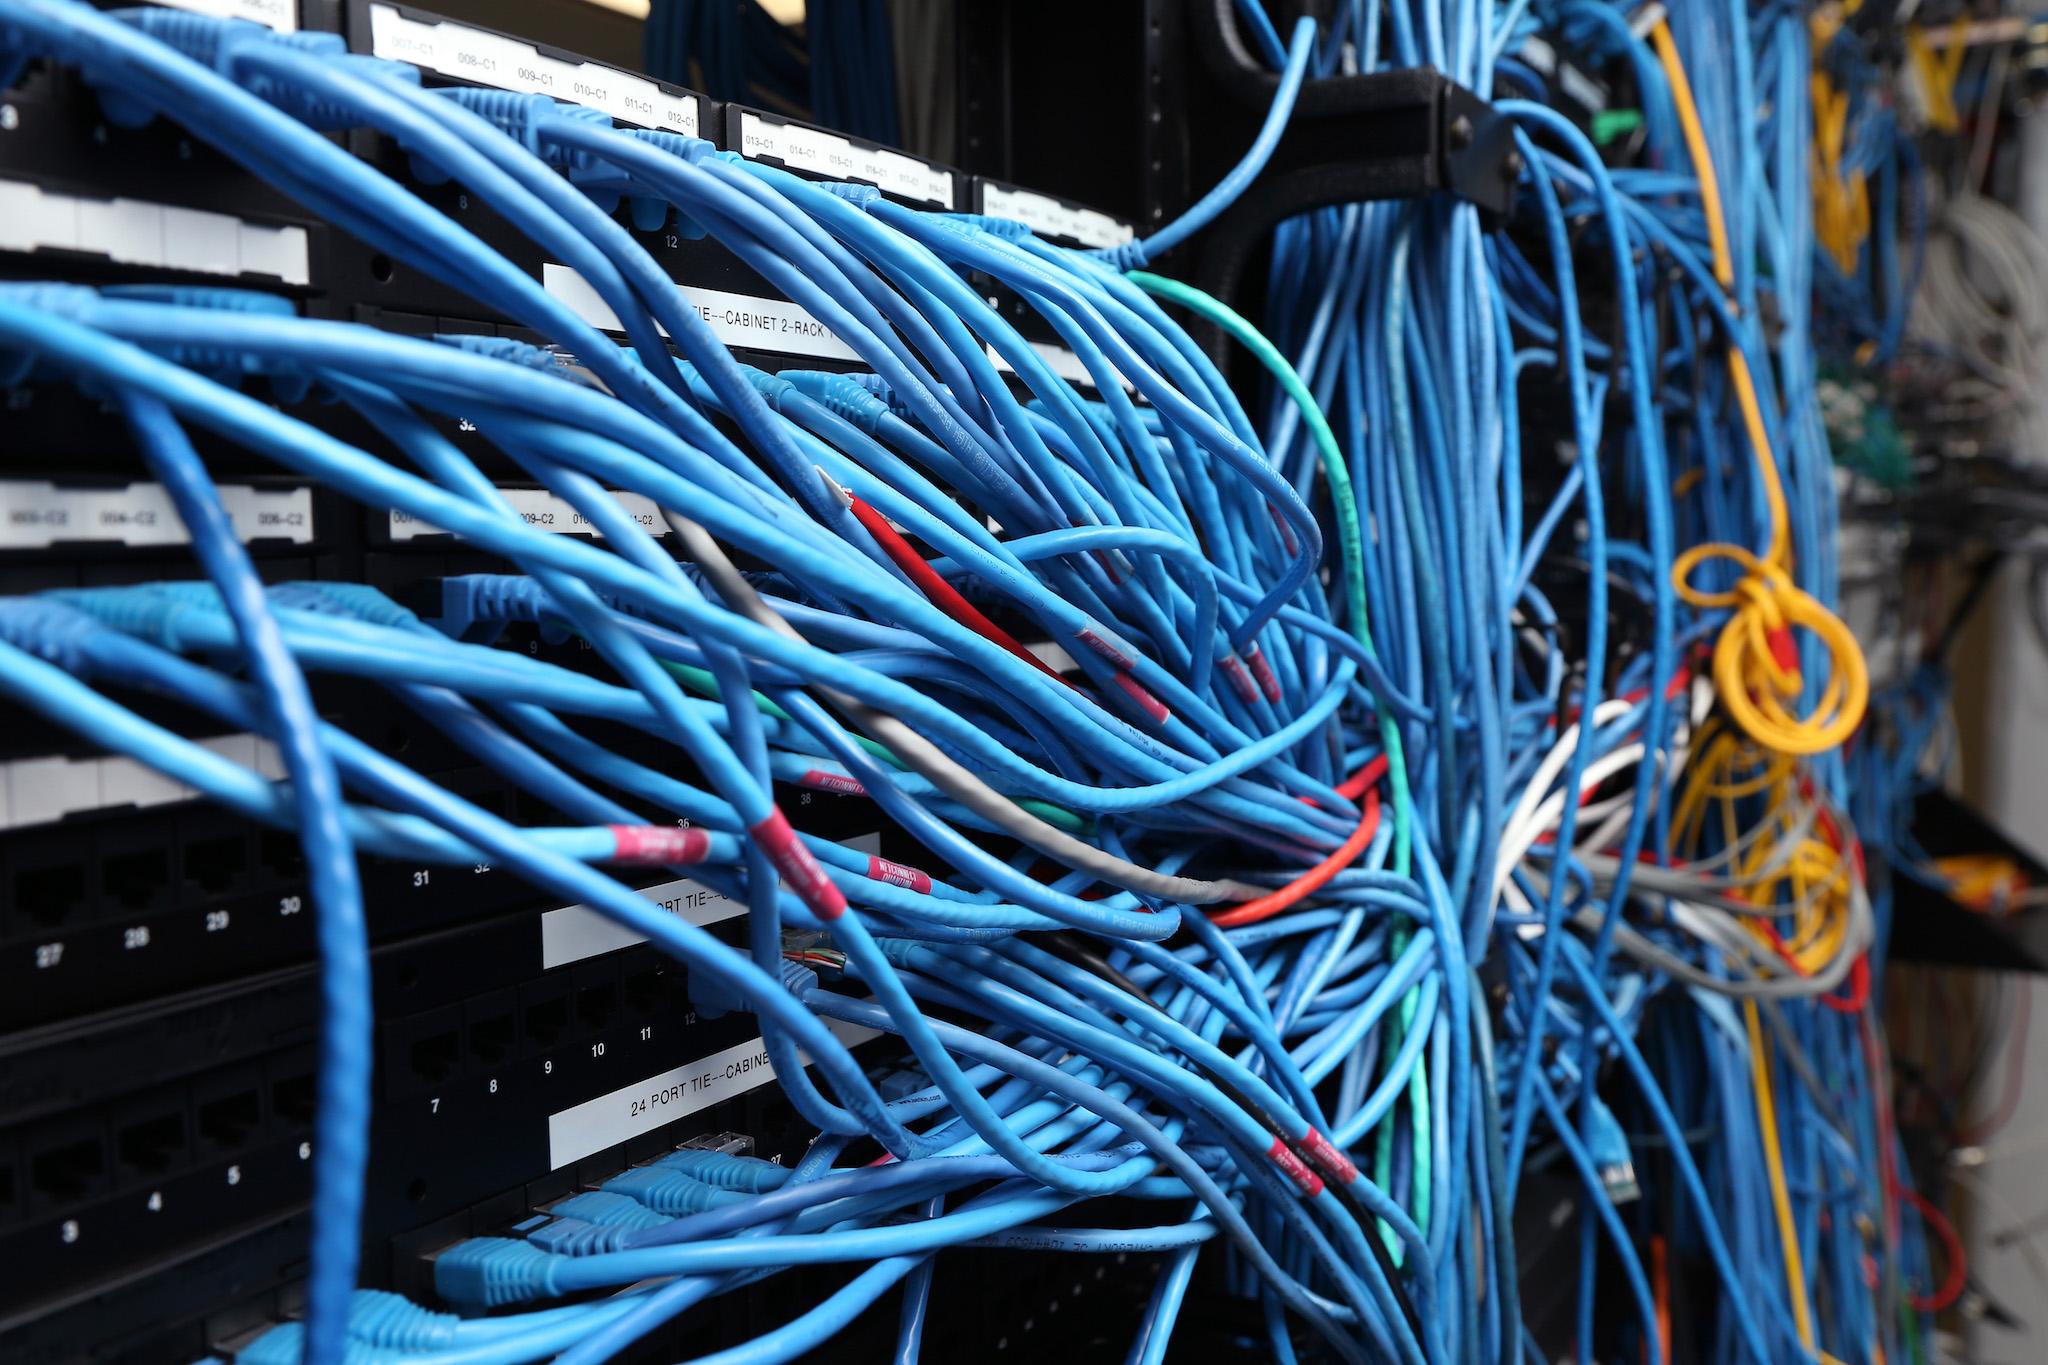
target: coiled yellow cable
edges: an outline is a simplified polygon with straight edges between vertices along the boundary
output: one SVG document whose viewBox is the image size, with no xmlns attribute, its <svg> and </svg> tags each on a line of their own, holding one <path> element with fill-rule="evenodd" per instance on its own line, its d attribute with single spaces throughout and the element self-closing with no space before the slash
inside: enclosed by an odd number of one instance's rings
<svg viewBox="0 0 2048 1365">
<path fill-rule="evenodd" d="M 1785 754 L 1812 755 L 1837 747 L 1857 729 L 1868 705 L 1868 673 L 1860 647 L 1842 620 L 1792 582 L 1789 513 L 1753 377 L 1744 353 L 1731 337 L 1726 353 L 1730 378 L 1765 494 L 1771 529 L 1768 550 L 1762 559 L 1737 544 L 1703 544 L 1684 552 L 1673 566 L 1674 585 L 1682 600 L 1695 607 L 1733 612 L 1714 649 L 1713 676 L 1720 698 L 1734 720 L 1759 744 Z M 1660 19 L 1650 32 L 1652 43 L 1669 81 L 1681 128 L 1698 180 L 1717 279 L 1725 290 L 1733 288 L 1734 270 L 1717 179 L 1690 86 L 1667 22 Z M 1792 709 L 1803 687 L 1795 629 L 1804 629 L 1820 639 L 1829 656 L 1828 682 L 1818 705 L 1804 716 Z M 1733 590 L 1719 593 L 1694 587 L 1693 571 L 1709 560 L 1732 560 L 1745 574 Z M 1724 301 L 1733 316 L 1733 299 Z"/>
</svg>

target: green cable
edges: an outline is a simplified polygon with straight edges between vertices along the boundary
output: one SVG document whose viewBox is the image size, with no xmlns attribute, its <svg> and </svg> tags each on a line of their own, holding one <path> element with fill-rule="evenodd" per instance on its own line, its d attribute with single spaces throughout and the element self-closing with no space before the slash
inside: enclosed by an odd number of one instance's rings
<svg viewBox="0 0 2048 1365">
<path fill-rule="evenodd" d="M 1035 798 L 1011 797 L 1015 804 L 1046 822 L 1071 833 L 1085 833 L 1092 830 L 1092 821 L 1076 812 Z M 720 693 L 714 676 L 707 670 L 667 660 L 657 660 L 661 665 L 691 690 L 717 700 Z M 876 758 L 899 770 L 907 771 L 907 767 L 886 747 L 864 736 L 854 735 L 855 741 Z M 792 720 L 787 712 L 771 699 L 756 690 L 753 696 L 757 708 L 765 714 L 784 721 Z"/>
<path fill-rule="evenodd" d="M 1178 304 L 1223 327 L 1268 369 L 1298 408 L 1313 437 L 1330 487 L 1345 564 L 1346 589 L 1354 635 L 1370 659 L 1379 660 L 1369 627 L 1363 566 L 1363 538 L 1348 469 L 1333 433 L 1316 400 L 1286 357 L 1246 319 L 1205 292 L 1184 283 L 1143 271 L 1129 271 L 1125 277 L 1149 293 Z M 1394 871 L 1407 876 L 1410 860 L 1411 804 L 1399 732 L 1387 708 L 1376 700 L 1376 710 L 1388 767 L 1395 824 Z"/>
<path fill-rule="evenodd" d="M 1372 660 L 1378 658 L 1369 628 L 1363 566 L 1363 538 L 1348 468 L 1321 407 L 1289 361 L 1254 325 L 1219 300 L 1184 283 L 1142 271 L 1128 271 L 1125 277 L 1147 292 L 1184 307 L 1223 328 L 1259 360 L 1297 406 L 1313 438 L 1331 493 L 1345 565 L 1346 588 L 1354 635 Z M 1419 1227 L 1427 1233 L 1432 1179 L 1429 1101 L 1422 1053 L 1418 1053 L 1408 1084 L 1412 1150 L 1409 1203 Z M 1403 876 L 1409 874 L 1412 824 L 1411 799 L 1399 731 L 1386 705 L 1376 697 L 1375 706 L 1387 764 L 1394 816 L 1394 869 Z M 1418 990 L 1412 987 L 1400 1001 L 1397 1030 L 1389 1030 L 1383 1056 L 1395 1057 L 1418 1009 Z M 1375 1181 L 1385 1190 L 1391 1175 L 1393 1124 L 1381 1123 L 1375 1153 Z M 1380 1232 L 1398 1267 L 1405 1249 L 1391 1228 L 1382 1220 Z M 1408 941 L 1406 929 L 1397 931 L 1391 946 L 1397 957 Z"/>
</svg>

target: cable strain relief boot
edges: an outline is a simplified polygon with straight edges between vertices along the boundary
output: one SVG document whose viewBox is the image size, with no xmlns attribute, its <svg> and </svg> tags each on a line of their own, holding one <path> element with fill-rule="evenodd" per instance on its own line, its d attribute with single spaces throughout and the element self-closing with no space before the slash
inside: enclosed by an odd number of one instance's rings
<svg viewBox="0 0 2048 1365">
<path fill-rule="evenodd" d="M 0 639 L 77 677 L 86 674 L 86 642 L 105 627 L 92 616 L 63 602 L 41 597 L 0 597 Z"/>
<path fill-rule="evenodd" d="M 716 1187 L 681 1171 L 656 1165 L 635 1168 L 604 1182 L 604 1190 L 630 1197 L 652 1210 L 671 1217 L 687 1216 L 747 1198 L 742 1192 Z"/>
<path fill-rule="evenodd" d="M 306 1347 L 304 1325 L 299 1322 L 286 1322 L 262 1334 L 235 1354 L 235 1365 L 302 1365 Z M 351 1337 L 345 1344 L 337 1365 L 393 1365 L 418 1358 L 415 1353 L 393 1349 Z"/>
<path fill-rule="evenodd" d="M 576 1217 L 565 1217 L 556 1219 L 529 1233 L 526 1240 L 534 1246 L 557 1256 L 576 1257 L 600 1254 L 618 1250 L 620 1238 L 626 1230 L 618 1226 L 593 1223 Z"/>
<path fill-rule="evenodd" d="M 566 169 L 570 159 L 565 149 L 542 136 L 542 120 L 563 108 L 551 97 L 536 93 L 466 87 L 437 87 L 434 92 L 488 122 L 540 159 L 559 169 Z"/>
<path fill-rule="evenodd" d="M 1014 220 L 982 214 L 948 214 L 941 216 L 943 220 L 964 229 L 976 229 L 1010 242 L 1022 242 L 1032 236 L 1032 230 L 1025 225 Z"/>
<path fill-rule="evenodd" d="M 349 1322 L 349 1336 L 368 1344 L 414 1354 L 444 1350 L 455 1345 L 455 1334 L 461 1319 L 455 1315 L 433 1311 L 415 1303 L 401 1295 L 387 1291 L 358 1289 L 352 1301 Z"/>
<path fill-rule="evenodd" d="M 627 1195 L 604 1190 L 581 1192 L 554 1205 L 548 1212 L 557 1217 L 572 1217 L 593 1224 L 618 1228 L 625 1231 L 636 1231 L 662 1225 L 672 1220 Z"/>
<path fill-rule="evenodd" d="M 553 1271 L 559 1259 L 527 1241 L 486 1237 L 468 1239 L 444 1251 L 434 1262 L 435 1289 L 441 1298 L 466 1314 L 555 1294 Z"/>
<path fill-rule="evenodd" d="M 786 375 L 767 372 L 751 365 L 739 364 L 737 368 L 748 384 L 766 400 L 771 407 L 780 413 L 785 399 L 796 387 Z"/>
<path fill-rule="evenodd" d="M 791 1173 L 789 1169 L 773 1162 L 737 1154 L 696 1148 L 681 1148 L 659 1159 L 656 1165 L 681 1171 L 704 1183 L 723 1189 L 762 1194 L 786 1184 Z"/>
<path fill-rule="evenodd" d="M 269 593 L 279 604 L 303 610 L 318 611 L 413 633 L 434 633 L 415 613 L 373 586 L 361 583 L 292 581 L 274 586 Z"/>
<path fill-rule="evenodd" d="M 820 182 L 819 188 L 864 210 L 884 196 L 878 188 L 870 185 L 846 182 Z"/>
<path fill-rule="evenodd" d="M 813 371 L 785 371 L 782 376 L 789 384 L 838 416 L 870 435 L 878 434 L 882 421 L 891 411 L 888 402 L 849 376 L 833 372 Z"/>
<path fill-rule="evenodd" d="M 58 591 L 49 596 L 65 603 L 110 628 L 173 652 L 180 652 L 183 643 L 179 620 L 195 611 L 210 619 L 220 613 L 217 595 L 211 604 L 199 605 L 188 594 L 159 590 L 170 585 L 150 585 L 139 588 L 101 588 Z"/>
</svg>

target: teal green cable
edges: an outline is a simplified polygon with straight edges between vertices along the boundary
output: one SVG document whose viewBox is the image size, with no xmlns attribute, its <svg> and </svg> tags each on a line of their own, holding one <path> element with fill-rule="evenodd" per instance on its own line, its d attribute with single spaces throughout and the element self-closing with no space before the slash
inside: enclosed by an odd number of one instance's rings
<svg viewBox="0 0 2048 1365">
<path fill-rule="evenodd" d="M 1370 658 L 1377 660 L 1367 612 L 1363 564 L 1363 537 L 1348 468 L 1321 407 L 1289 361 L 1254 325 L 1219 300 L 1187 284 L 1143 271 L 1128 271 L 1125 277 L 1151 294 L 1181 306 L 1218 325 L 1249 350 L 1273 376 L 1297 407 L 1313 438 L 1331 493 L 1344 559 L 1346 590 L 1354 634 Z M 1412 1146 L 1409 1201 L 1419 1228 L 1428 1231 L 1432 1163 L 1428 1090 L 1422 1054 L 1418 1055 L 1407 1084 Z M 1387 764 L 1394 816 L 1394 870 L 1405 876 L 1410 869 L 1412 828 L 1411 803 L 1404 756 L 1397 727 L 1387 707 L 1376 699 L 1376 712 Z M 1398 1027 L 1388 1035 L 1385 1056 L 1396 1056 L 1418 1008 L 1418 991 L 1412 987 L 1399 1004 Z M 1380 1126 L 1375 1153 L 1375 1180 L 1384 1190 L 1390 1181 L 1393 1127 L 1389 1121 Z M 1405 1253 L 1399 1239 L 1383 1221 L 1380 1231 L 1397 1266 Z M 1391 945 L 1396 956 L 1403 950 L 1408 935 L 1401 929 Z"/>
</svg>

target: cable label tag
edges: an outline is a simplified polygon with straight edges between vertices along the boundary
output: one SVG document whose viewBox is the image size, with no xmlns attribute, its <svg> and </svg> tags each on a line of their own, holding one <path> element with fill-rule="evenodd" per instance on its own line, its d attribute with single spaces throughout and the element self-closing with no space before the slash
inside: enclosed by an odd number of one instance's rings
<svg viewBox="0 0 2048 1365">
<path fill-rule="evenodd" d="M 921 894 L 928 894 L 933 886 L 929 875 L 919 869 L 892 861 L 876 855 L 870 855 L 867 874 L 869 879 L 912 890 Z"/>
<path fill-rule="evenodd" d="M 1106 629 L 1092 624 L 1078 632 L 1076 638 L 1119 670 L 1131 670 L 1136 663 L 1123 645 L 1108 634 Z"/>
<path fill-rule="evenodd" d="M 1277 704 L 1282 700 L 1282 695 L 1279 683 L 1261 649 L 1257 644 L 1253 644 L 1247 654 L 1249 665 L 1262 690 L 1269 701 Z"/>
<path fill-rule="evenodd" d="M 1304 1163 L 1282 1139 L 1276 1137 L 1267 1154 L 1304 1196 L 1312 1197 L 1322 1192 L 1324 1187 L 1322 1179 Z"/>
<path fill-rule="evenodd" d="M 609 66 L 552 57 L 530 44 L 467 24 L 438 19 L 431 22 L 408 17 L 392 6 L 378 3 L 369 8 L 369 53 L 380 58 L 405 62 L 446 77 L 521 94 L 541 94 L 603 112 L 618 121 L 693 137 L 700 135 L 700 101 L 693 95 L 668 92 L 652 81 Z M 291 0 L 234 0 L 238 9 L 259 3 L 288 5 Z"/>
<path fill-rule="evenodd" d="M 1359 1174 L 1355 1165 L 1347 1155 L 1312 1127 L 1303 1139 L 1302 1144 L 1311 1162 L 1333 1182 L 1344 1185 L 1354 1183 Z"/>
<path fill-rule="evenodd" d="M 843 895 L 795 832 L 779 809 L 774 809 L 768 817 L 748 829 L 763 852 L 799 897 L 821 920 L 835 920 L 845 913 L 847 906 Z"/>
<path fill-rule="evenodd" d="M 1115 676 L 1116 683 L 1154 723 L 1163 725 L 1172 719 L 1172 713 L 1158 698 L 1140 684 L 1127 672 L 1120 671 Z"/>
<path fill-rule="evenodd" d="M 615 840 L 614 863 L 629 865 L 679 866 L 702 862 L 709 850 L 709 837 L 702 829 L 666 826 L 613 825 L 608 827 Z"/>
<path fill-rule="evenodd" d="M 797 779 L 797 784 L 802 787 L 841 794 L 863 796 L 867 794 L 865 787 L 852 775 L 813 768 L 806 771 Z"/>
<path fill-rule="evenodd" d="M 1234 691 L 1247 704 L 1255 703 L 1259 694 L 1258 689 L 1246 667 L 1236 654 L 1232 653 L 1219 660 L 1217 665 Z"/>
</svg>

